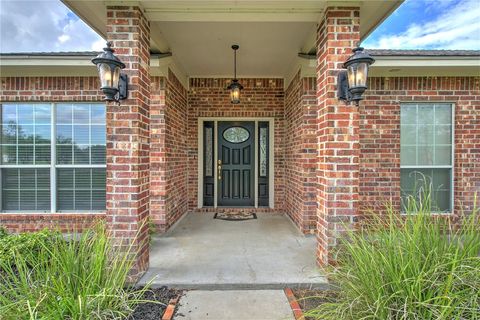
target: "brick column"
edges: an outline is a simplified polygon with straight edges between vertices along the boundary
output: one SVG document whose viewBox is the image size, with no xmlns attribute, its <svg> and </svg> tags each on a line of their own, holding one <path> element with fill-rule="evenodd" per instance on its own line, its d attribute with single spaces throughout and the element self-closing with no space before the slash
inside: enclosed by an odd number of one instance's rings
<svg viewBox="0 0 480 320">
<path fill-rule="evenodd" d="M 152 76 L 151 89 L 150 120 L 150 220 L 155 226 L 156 230 L 162 232 L 166 231 L 167 221 L 166 211 L 167 205 L 167 164 L 166 135 L 166 92 L 167 79 L 164 77 Z"/>
<path fill-rule="evenodd" d="M 338 71 L 342 68 L 342 64 L 352 53 L 351 49 L 355 47 L 360 38 L 359 33 L 359 8 L 353 7 L 344 8 L 328 7 L 325 12 L 325 16 L 319 24 L 317 32 L 317 88 L 318 110 L 318 161 L 317 180 L 318 184 L 317 197 L 317 215 L 318 219 L 317 236 L 317 262 L 322 265 L 333 263 L 335 260 L 332 254 L 332 250 L 346 225 L 349 228 L 355 221 L 358 210 L 359 176 L 359 115 L 358 108 L 353 105 L 347 105 L 336 98 L 336 83 Z"/>
<path fill-rule="evenodd" d="M 150 54 L 150 45 L 149 24 L 141 11 L 138 7 L 121 6 L 107 6 L 107 40 L 112 41 L 115 54 L 127 65 L 123 71 L 129 76 L 129 97 L 120 104 L 114 103 L 107 103 L 107 223 L 113 237 L 126 245 L 133 245 L 132 254 L 135 260 L 135 266 L 131 273 L 133 277 L 138 277 L 148 267 L 149 247 L 148 243 L 149 189 L 149 126 L 150 80 L 149 70 Z"/>
</svg>

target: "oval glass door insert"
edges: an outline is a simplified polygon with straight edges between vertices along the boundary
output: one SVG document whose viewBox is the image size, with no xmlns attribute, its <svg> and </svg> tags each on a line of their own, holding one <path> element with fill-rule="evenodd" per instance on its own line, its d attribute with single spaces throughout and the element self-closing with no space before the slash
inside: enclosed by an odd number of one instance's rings
<svg viewBox="0 0 480 320">
<path fill-rule="evenodd" d="M 249 131 L 242 127 L 231 127 L 223 131 L 223 136 L 225 140 L 231 143 L 240 143 L 244 142 L 248 140 L 250 135 Z"/>
</svg>

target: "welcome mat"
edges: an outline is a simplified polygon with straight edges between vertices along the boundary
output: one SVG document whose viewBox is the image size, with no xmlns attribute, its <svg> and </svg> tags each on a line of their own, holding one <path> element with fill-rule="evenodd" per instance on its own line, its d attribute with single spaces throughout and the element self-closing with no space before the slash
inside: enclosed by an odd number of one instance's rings
<svg viewBox="0 0 480 320">
<path fill-rule="evenodd" d="M 218 213 L 218 212 L 214 214 L 214 219 L 218 219 L 230 221 L 242 221 L 254 219 L 257 219 L 257 215 L 253 212 L 224 212 Z"/>
</svg>

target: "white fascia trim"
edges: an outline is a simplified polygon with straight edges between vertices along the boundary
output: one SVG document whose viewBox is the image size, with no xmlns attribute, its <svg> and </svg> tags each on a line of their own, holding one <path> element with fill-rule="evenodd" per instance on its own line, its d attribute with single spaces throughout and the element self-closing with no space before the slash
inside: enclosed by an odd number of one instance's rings
<svg viewBox="0 0 480 320">
<path fill-rule="evenodd" d="M 460 57 L 462 56 L 446 57 L 424 57 L 414 56 L 410 57 L 400 56 L 377 56 L 379 57 L 374 57 L 376 61 L 372 66 L 372 68 L 379 67 L 435 67 L 470 66 L 474 67 L 476 66 L 480 66 L 480 56 L 468 56 Z"/>
<path fill-rule="evenodd" d="M 47 67 L 54 66 L 85 66 L 94 67 L 93 62 L 92 64 L 91 60 L 94 56 L 89 57 L 87 56 L 68 56 L 64 57 L 56 56 L 49 56 L 41 57 L 33 55 L 28 55 L 24 56 L 6 56 L 0 57 L 0 66 L 43 66 Z"/>
<path fill-rule="evenodd" d="M 95 56 L 66 56 L 68 57 L 50 56 L 41 57 L 30 55 L 32 56 L 4 56 L 0 57 L 0 76 L 5 77 L 34 76 L 93 76 L 98 75 L 96 68 L 90 60 Z"/>
<path fill-rule="evenodd" d="M 375 57 L 376 61 L 371 68 L 370 75 L 374 77 L 378 76 L 389 77 L 404 77 L 439 76 L 476 76 L 480 75 L 480 57 L 471 56 L 459 57 L 417 57 L 397 57 Z"/>
</svg>

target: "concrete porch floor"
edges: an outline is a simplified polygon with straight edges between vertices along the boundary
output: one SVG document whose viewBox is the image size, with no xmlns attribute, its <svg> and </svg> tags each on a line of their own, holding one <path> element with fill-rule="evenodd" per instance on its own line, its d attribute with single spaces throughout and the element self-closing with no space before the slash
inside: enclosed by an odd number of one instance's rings
<svg viewBox="0 0 480 320">
<path fill-rule="evenodd" d="M 202 289 L 207 290 L 220 289 L 278 289 L 286 287 L 298 287 L 323 289 L 328 287 L 327 281 L 315 263 L 315 237 L 302 235 L 285 215 L 277 214 L 257 214 L 258 219 L 242 221 L 228 221 L 213 219 L 214 213 L 193 213 L 186 216 L 172 229 L 164 235 L 153 237 L 150 250 L 150 267 L 140 281 L 140 285 L 148 282 L 153 279 L 153 287 L 164 286 L 186 289 Z"/>
</svg>

